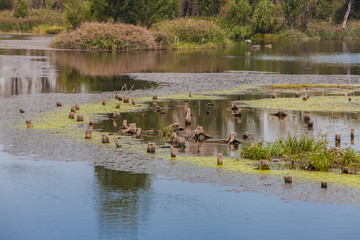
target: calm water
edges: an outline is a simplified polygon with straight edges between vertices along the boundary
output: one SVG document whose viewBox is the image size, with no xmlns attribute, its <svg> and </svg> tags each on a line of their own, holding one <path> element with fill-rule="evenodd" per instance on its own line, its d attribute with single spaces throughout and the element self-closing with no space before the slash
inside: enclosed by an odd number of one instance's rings
<svg viewBox="0 0 360 240">
<path fill-rule="evenodd" d="M 231 187 L 206 183 L 184 182 L 168 176 L 110 170 L 100 166 L 94 167 L 91 162 L 75 161 L 54 161 L 39 154 L 11 151 L 16 144 L 1 133 L 0 147 L 0 239 L 209 239 L 338 239 L 342 238 L 357 239 L 360 232 L 358 227 L 360 208 L 355 204 L 342 204 L 316 203 L 312 201 L 287 201 L 285 196 L 259 193 L 243 188 L 241 184 L 233 183 Z M 260 51 L 251 51 L 248 46 L 241 42 L 228 49 L 188 51 L 171 51 L 127 53 L 55 51 L 47 48 L 48 38 L 34 36 L 0 35 L 0 98 L 18 108 L 18 102 L 27 97 L 41 101 L 61 93 L 97 94 L 120 89 L 125 85 L 135 90 L 167 87 L 163 84 L 158 85 L 147 80 L 136 80 L 126 74 L 139 72 L 196 73 L 220 73 L 228 71 L 252 71 L 291 74 L 360 75 L 360 43 L 356 41 L 336 41 L 272 42 L 272 49 L 262 47 Z M 244 117 L 233 118 L 226 109 L 232 100 L 255 99 L 269 96 L 246 94 L 217 101 L 207 114 L 207 101 L 177 101 L 161 102 L 160 106 L 167 114 L 161 115 L 149 109 L 145 111 L 145 116 L 140 113 L 122 114 L 117 119 L 119 126 L 124 118 L 144 129 L 159 129 L 176 121 L 182 122 L 186 108 L 191 107 L 194 118 L 193 126 L 201 125 L 211 135 L 217 138 L 227 138 L 230 132 L 234 131 L 240 134 L 246 131 L 253 133 L 255 139 L 273 140 L 292 131 L 301 131 L 311 135 L 326 131 L 330 136 L 340 132 L 343 137 L 342 145 L 348 144 L 351 127 L 360 132 L 359 113 L 311 113 L 316 120 L 314 131 L 308 131 L 302 121 L 304 112 L 290 110 L 287 119 L 280 120 L 270 115 L 271 110 L 244 108 Z M 229 155 L 234 154 L 225 146 L 206 144 L 202 146 L 189 145 L 185 153 L 213 156 L 220 151 Z M 102 131 L 115 131 L 110 114 L 109 119 L 96 123 L 95 128 Z M 159 138 L 147 138 L 142 141 L 154 140 L 161 145 L 166 140 Z M 5 122 L 10 118 L 1 114 L 0 121 Z M 360 150 L 360 144 L 355 138 L 355 148 Z"/>
</svg>

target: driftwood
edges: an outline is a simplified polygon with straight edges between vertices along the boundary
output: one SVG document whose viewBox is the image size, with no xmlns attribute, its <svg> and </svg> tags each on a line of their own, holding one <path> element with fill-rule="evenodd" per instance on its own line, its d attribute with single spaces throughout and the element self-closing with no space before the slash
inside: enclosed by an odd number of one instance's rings
<svg viewBox="0 0 360 240">
<path fill-rule="evenodd" d="M 303 101 L 305 101 L 309 98 L 306 96 L 305 96 L 303 97 Z"/>
<path fill-rule="evenodd" d="M 117 137 L 115 137 L 113 138 L 117 148 L 123 147 L 122 146 L 120 142 Z"/>
<path fill-rule="evenodd" d="M 292 176 L 284 176 L 284 179 L 285 183 L 292 183 Z"/>
<path fill-rule="evenodd" d="M 298 98 L 300 95 L 300 93 L 295 93 L 295 97 Z"/>
<path fill-rule="evenodd" d="M 236 132 L 232 132 L 231 131 L 230 136 L 227 143 L 230 145 L 236 145 L 240 144 L 240 140 L 239 142 L 236 137 L 237 137 L 237 133 Z"/>
<path fill-rule="evenodd" d="M 307 124 L 307 126 L 309 130 L 313 129 L 314 123 L 314 121 L 308 121 Z"/>
<path fill-rule="evenodd" d="M 132 105 L 136 105 L 135 102 L 134 98 L 132 98 L 131 97 Z"/>
<path fill-rule="evenodd" d="M 114 118 L 113 123 L 113 127 L 116 128 L 117 128 L 117 122 Z"/>
<path fill-rule="evenodd" d="M 197 142 L 203 142 L 212 137 L 205 133 L 202 126 L 199 126 L 189 134 L 187 134 L 185 138 L 189 140 L 191 140 Z"/>
<path fill-rule="evenodd" d="M 310 121 L 310 114 L 305 114 L 304 117 L 305 124 L 306 123 Z"/>
<path fill-rule="evenodd" d="M 120 99 L 120 95 L 119 94 L 115 94 L 115 99 L 119 100 Z"/>
<path fill-rule="evenodd" d="M 189 96 L 191 99 L 192 95 L 191 92 L 189 92 Z"/>
<path fill-rule="evenodd" d="M 121 129 L 127 129 L 128 127 L 127 120 L 125 119 L 124 118 Z"/>
<path fill-rule="evenodd" d="M 288 115 L 285 111 L 284 109 L 278 109 L 280 110 L 276 113 L 271 113 L 271 115 L 276 116 L 280 118 L 283 118 L 288 116 Z"/>
<path fill-rule="evenodd" d="M 267 160 L 259 160 L 258 165 L 258 169 L 261 170 L 270 170 L 270 168 L 269 161 Z"/>
</svg>

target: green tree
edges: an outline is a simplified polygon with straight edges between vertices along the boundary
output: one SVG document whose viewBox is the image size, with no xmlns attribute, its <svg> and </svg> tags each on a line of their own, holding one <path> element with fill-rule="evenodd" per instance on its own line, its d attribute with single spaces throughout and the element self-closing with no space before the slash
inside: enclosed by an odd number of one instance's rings
<svg viewBox="0 0 360 240">
<path fill-rule="evenodd" d="M 11 8 L 11 4 L 10 0 L 0 0 L 0 11 L 5 10 L 9 10 Z"/>
<path fill-rule="evenodd" d="M 29 5 L 27 0 L 15 0 L 14 3 L 14 7 L 13 16 L 17 18 L 23 18 L 29 15 Z"/>
<path fill-rule="evenodd" d="M 300 17 L 302 12 L 305 5 L 305 1 L 303 0 L 283 0 L 283 10 L 287 24 L 292 28 L 296 27 L 295 26 L 296 20 Z"/>
<path fill-rule="evenodd" d="M 196 0 L 195 4 L 196 14 L 200 16 L 213 16 L 218 14 L 221 7 L 221 6 L 225 4 L 227 2 L 224 0 Z"/>
<path fill-rule="evenodd" d="M 271 32 L 275 30 L 278 24 L 278 21 L 275 13 L 279 13 L 280 9 L 274 4 L 269 0 L 262 0 L 262 1 L 258 3 L 255 9 L 254 14 L 253 20 L 254 22 L 254 26 L 257 32 L 264 33 L 266 33 Z"/>
<path fill-rule="evenodd" d="M 88 21 L 91 19 L 90 12 L 90 8 L 87 2 L 84 3 L 83 0 L 68 0 L 65 6 L 65 7 L 64 15 L 65 23 L 69 29 L 74 29 L 80 26 L 82 22 Z"/>
<path fill-rule="evenodd" d="M 225 17 L 228 24 L 236 25 L 243 24 L 248 24 L 249 22 L 251 11 L 251 7 L 248 1 L 249 0 L 233 0 L 229 3 L 229 7 Z"/>
</svg>

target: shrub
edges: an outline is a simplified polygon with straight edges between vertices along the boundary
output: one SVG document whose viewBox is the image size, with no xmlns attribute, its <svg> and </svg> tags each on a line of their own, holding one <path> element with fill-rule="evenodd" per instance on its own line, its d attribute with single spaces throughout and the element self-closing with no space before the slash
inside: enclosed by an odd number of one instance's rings
<svg viewBox="0 0 360 240">
<path fill-rule="evenodd" d="M 52 41 L 51 46 L 56 48 L 71 49 L 103 50 L 139 50 L 156 49 L 157 47 L 154 36 L 150 31 L 145 28 L 132 25 L 124 24 L 98 23 L 83 23 L 80 27 L 74 30 L 63 32 L 56 36 Z"/>
<path fill-rule="evenodd" d="M 29 15 L 29 5 L 27 0 L 15 0 L 14 3 L 14 9 L 13 16 L 17 18 L 23 18 Z"/>
<path fill-rule="evenodd" d="M 65 8 L 64 17 L 65 23 L 68 29 L 74 29 L 80 26 L 82 22 L 89 21 L 91 17 L 90 8 L 89 4 L 86 1 L 85 3 L 81 0 L 68 0 L 67 5 L 66 3 Z"/>
<path fill-rule="evenodd" d="M 270 1 L 268 0 L 261 0 L 263 1 L 259 2 L 254 12 L 254 16 L 253 20 L 254 22 L 254 26 L 257 32 L 266 33 L 273 32 L 276 30 L 278 23 L 279 25 L 278 20 L 275 14 L 273 13 L 279 12 L 280 8 L 278 7 Z"/>
<path fill-rule="evenodd" d="M 223 46 L 227 44 L 228 40 L 225 35 L 223 31 L 214 22 L 205 20 L 199 20 L 188 18 L 181 18 L 183 19 L 171 20 L 173 21 L 166 20 L 154 25 L 152 29 L 156 37 L 157 42 L 161 48 L 166 48 L 171 47 L 175 48 L 184 47 L 197 47 L 202 46 L 210 47 Z"/>
</svg>

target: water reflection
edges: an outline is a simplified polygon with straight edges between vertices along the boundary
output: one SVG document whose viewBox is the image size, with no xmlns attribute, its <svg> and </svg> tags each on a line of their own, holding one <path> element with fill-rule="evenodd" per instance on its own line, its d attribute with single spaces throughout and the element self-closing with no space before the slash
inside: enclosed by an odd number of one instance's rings
<svg viewBox="0 0 360 240">
<path fill-rule="evenodd" d="M 95 168 L 95 172 L 98 190 L 97 199 L 98 204 L 97 208 L 99 225 L 99 233 L 100 239 L 110 239 L 125 238 L 138 236 L 139 228 L 147 224 L 151 207 L 151 196 L 150 192 L 151 186 L 151 177 L 147 174 L 136 174 L 120 171 L 110 170 L 99 166 Z"/>
</svg>

